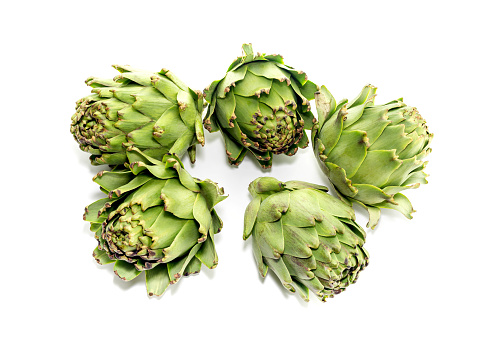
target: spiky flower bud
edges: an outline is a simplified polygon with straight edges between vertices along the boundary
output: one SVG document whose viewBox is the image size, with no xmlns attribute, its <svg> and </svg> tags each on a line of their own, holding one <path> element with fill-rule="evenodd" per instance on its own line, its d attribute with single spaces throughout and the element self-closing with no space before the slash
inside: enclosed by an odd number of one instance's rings
<svg viewBox="0 0 504 344">
<path fill-rule="evenodd" d="M 317 86 L 307 79 L 306 74 L 285 65 L 281 56 L 277 55 L 253 54 L 251 44 L 243 44 L 243 57 L 237 58 L 230 66 L 224 78 L 213 82 L 205 91 L 205 97 L 210 105 L 204 121 L 206 129 L 212 132 L 220 130 L 224 138 L 229 162 L 233 165 L 239 165 L 243 160 L 247 152 L 251 152 L 263 168 L 271 168 L 273 154 L 281 154 L 294 155 L 298 149 L 307 147 L 309 141 L 304 129 L 310 129 L 315 121 L 314 117 L 310 110 L 309 100 L 313 99 Z"/>
<path fill-rule="evenodd" d="M 136 147 L 151 156 L 160 159 L 168 152 L 182 156 L 187 150 L 193 163 L 195 159 L 196 143 L 204 144 L 204 138 L 202 121 L 203 99 L 201 92 L 192 90 L 166 69 L 156 73 L 135 69 L 128 66 L 112 66 L 122 73 L 113 80 L 94 78 L 90 78 L 85 82 L 93 88 L 93 94 L 78 100 L 76 108 L 76 112 L 72 117 L 71 132 L 83 151 L 91 153 L 90 160 L 93 165 L 120 165 L 127 161 L 126 153 L 127 147 Z"/>
<path fill-rule="evenodd" d="M 175 284 L 182 276 L 200 272 L 201 262 L 209 268 L 215 268 L 218 260 L 214 242 L 214 234 L 218 233 L 222 227 L 222 223 L 214 208 L 216 204 L 226 198 L 223 194 L 223 190 L 211 181 L 192 178 L 185 169 L 177 156 L 169 154 L 161 161 L 151 158 L 136 148 L 131 148 L 126 152 L 128 160 L 127 169 L 101 172 L 95 177 L 95 181 L 108 196 L 89 205 L 85 210 L 84 219 L 91 222 L 91 230 L 95 232 L 99 244 L 93 253 L 99 264 L 114 263 L 114 272 L 124 280 L 130 280 L 138 276 L 142 271 L 146 271 L 146 284 L 149 295 L 162 295 L 169 284 Z"/>
<path fill-rule="evenodd" d="M 345 99 L 338 104 L 328 90 L 324 87 L 315 95 L 319 122 L 312 130 L 313 150 L 320 161 L 323 170 L 339 193 L 352 201 L 362 205 L 368 210 L 370 217 L 368 227 L 374 228 L 377 224 L 380 216 L 380 208 L 389 208 L 399 211 L 409 218 L 414 211 L 410 202 L 401 192 L 404 190 L 417 188 L 422 184 L 427 183 L 427 174 L 423 171 L 427 163 L 422 161 L 431 151 L 429 147 L 433 136 L 429 131 L 424 120 L 415 108 L 408 106 L 400 99 L 381 105 L 374 105 L 376 88 L 369 85 L 364 88 L 356 99 L 350 102 Z"/>
<path fill-rule="evenodd" d="M 305 301 L 309 300 L 309 290 L 315 293 L 318 298 L 323 301 L 345 290 L 350 284 L 355 283 L 359 274 L 368 264 L 368 253 L 363 247 L 365 239 L 365 231 L 354 221 L 355 217 L 352 208 L 342 201 L 328 194 L 326 187 L 299 181 L 281 182 L 271 177 L 260 177 L 251 183 L 248 190 L 254 198 L 246 209 L 244 223 L 244 241 L 252 235 L 253 252 L 261 275 L 265 277 L 270 268 L 281 281 L 285 288 L 292 292 L 298 291 Z"/>
</svg>

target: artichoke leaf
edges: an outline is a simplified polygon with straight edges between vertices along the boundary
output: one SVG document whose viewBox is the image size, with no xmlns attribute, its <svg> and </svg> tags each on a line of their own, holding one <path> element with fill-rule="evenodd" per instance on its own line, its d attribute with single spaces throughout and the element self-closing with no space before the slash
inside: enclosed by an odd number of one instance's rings
<svg viewBox="0 0 504 344">
<path fill-rule="evenodd" d="M 294 292 L 291 285 L 292 281 L 291 275 L 290 275 L 289 271 L 284 263 L 282 258 L 276 259 L 269 258 L 265 257 L 264 260 L 266 264 L 278 277 L 286 289 L 291 290 L 289 291 Z"/>
<path fill-rule="evenodd" d="M 353 186 L 358 190 L 357 194 L 353 198 L 363 203 L 370 205 L 375 205 L 384 201 L 393 202 L 393 198 L 392 195 L 387 194 L 381 189 L 375 186 L 367 184 L 354 184 Z"/>
<path fill-rule="evenodd" d="M 180 91 L 177 95 L 177 100 L 181 119 L 188 128 L 194 128 L 195 121 L 200 120 L 200 114 L 198 111 L 197 106 L 193 98 L 189 93 L 184 91 Z"/>
<path fill-rule="evenodd" d="M 152 86 L 174 105 L 177 104 L 177 96 L 181 89 L 168 78 L 165 76 L 155 75 L 151 75 L 151 82 Z"/>
<path fill-rule="evenodd" d="M 285 184 L 285 188 L 290 190 L 303 189 L 309 188 L 319 190 L 326 192 L 328 191 L 328 188 L 322 185 L 315 184 L 301 181 L 289 181 L 284 183 Z"/>
<path fill-rule="evenodd" d="M 400 193 L 396 194 L 395 194 L 393 199 L 396 204 L 395 204 L 388 202 L 383 202 L 378 204 L 374 204 L 374 206 L 382 208 L 386 208 L 396 210 L 403 214 L 406 218 L 411 219 L 412 215 L 415 211 L 412 206 L 411 203 L 407 197 Z"/>
<path fill-rule="evenodd" d="M 289 209 L 290 199 L 290 192 L 286 191 L 280 191 L 280 192 L 273 194 L 268 197 L 261 203 L 257 220 L 258 223 L 274 222 L 279 220 L 282 216 Z"/>
<path fill-rule="evenodd" d="M 325 123 L 325 121 L 332 117 L 332 115 L 336 113 L 336 109 L 337 103 L 335 99 L 325 86 L 321 86 L 320 90 L 314 93 L 314 95 L 318 117 L 319 126 L 322 127 Z"/>
<path fill-rule="evenodd" d="M 139 93 L 133 94 L 135 101 L 132 105 L 134 109 L 155 121 L 159 119 L 166 109 L 174 105 L 173 103 L 166 98 L 158 91 L 152 87 L 144 87 Z"/>
<path fill-rule="evenodd" d="M 160 249 L 168 247 L 172 244 L 175 238 L 184 227 L 188 225 L 189 222 L 194 222 L 194 220 L 181 219 L 168 212 L 164 211 L 162 207 L 158 207 L 160 212 L 156 219 L 154 220 L 152 224 L 146 224 L 145 234 L 151 237 L 152 239 L 151 249 Z"/>
<path fill-rule="evenodd" d="M 303 258 L 309 258 L 312 254 L 312 248 L 317 249 L 319 246 L 319 241 L 317 232 L 314 227 L 300 228 L 285 224 L 283 225 L 284 247 L 284 253 L 293 256 Z"/>
<path fill-rule="evenodd" d="M 345 196 L 352 197 L 356 195 L 358 190 L 352 185 L 351 180 L 347 179 L 345 170 L 339 166 L 330 162 L 324 162 L 327 169 L 329 178 L 332 183 L 339 192 Z"/>
<path fill-rule="evenodd" d="M 219 187 L 216 183 L 208 179 L 204 179 L 206 180 L 196 182 L 199 186 L 201 193 L 206 202 L 208 210 L 211 210 L 219 203 L 228 197 L 227 195 L 224 195 L 224 189 Z"/>
<path fill-rule="evenodd" d="M 300 258 L 285 254 L 282 257 L 285 264 L 289 271 L 292 276 L 296 277 L 300 280 L 311 279 L 315 277 L 314 273 L 310 270 L 316 269 L 317 264 L 315 258 L 311 256 L 307 258 Z"/>
<path fill-rule="evenodd" d="M 354 131 L 346 131 L 342 132 L 336 146 L 330 151 L 326 148 L 324 154 L 328 156 L 326 162 L 331 162 L 336 164 L 345 170 L 347 178 L 354 180 L 354 176 L 359 170 L 365 160 L 368 153 L 369 144 L 366 132 L 365 131 Z"/>
<path fill-rule="evenodd" d="M 252 239 L 253 255 L 255 260 L 258 267 L 258 269 L 262 277 L 265 277 L 267 273 L 268 269 L 268 265 L 264 264 L 263 258 L 264 259 L 260 248 L 254 236 Z"/>
<path fill-rule="evenodd" d="M 233 71 L 229 71 L 224 78 L 219 82 L 215 92 L 217 98 L 223 98 L 227 96 L 227 94 L 230 90 L 230 88 L 233 84 L 240 83 L 243 81 L 247 73 L 247 66 L 243 66 Z M 206 100 L 210 102 L 209 98 Z"/>
<path fill-rule="evenodd" d="M 117 276 L 123 280 L 128 281 L 129 281 L 137 277 L 141 272 L 136 269 L 134 265 L 122 260 L 117 260 L 114 265 L 114 272 Z"/>
<path fill-rule="evenodd" d="M 283 214 L 282 219 L 283 223 L 296 227 L 308 227 L 315 226 L 316 221 L 322 221 L 324 216 L 320 208 L 315 194 L 309 190 L 305 189 L 300 190 L 295 190 L 291 192 L 283 192 L 290 195 L 288 210 Z M 273 195 L 269 197 L 275 196 Z"/>
<path fill-rule="evenodd" d="M 195 203 L 196 197 L 196 193 L 188 189 L 181 184 L 179 180 L 175 179 L 169 179 L 161 191 L 161 198 L 164 202 L 165 210 L 170 212 L 179 218 L 190 219 L 194 219 L 193 212 L 193 206 Z"/>
<path fill-rule="evenodd" d="M 177 234 L 171 245 L 168 247 L 163 249 L 164 257 L 160 260 L 165 263 L 172 261 L 180 257 L 192 249 L 198 245 L 198 248 L 202 245 L 199 243 L 195 246 L 194 243 L 197 242 L 200 237 L 200 233 L 198 231 L 198 227 L 195 221 L 187 221 L 182 228 Z"/>
<path fill-rule="evenodd" d="M 303 284 L 294 279 L 293 282 L 293 283 L 295 290 L 296 291 L 298 292 L 304 301 L 308 302 L 309 300 L 309 289 Z"/>
<path fill-rule="evenodd" d="M 257 243 L 263 256 L 270 258 L 279 258 L 284 250 L 284 245 L 283 228 L 281 220 L 275 222 L 258 222 L 254 228 L 255 235 L 257 236 Z"/>
<path fill-rule="evenodd" d="M 146 270 L 146 285 L 147 291 L 149 296 L 161 296 L 166 290 L 169 284 L 169 278 L 167 266 L 164 264 L 160 264 L 149 270 Z"/>
<path fill-rule="evenodd" d="M 213 233 L 209 238 L 202 243 L 201 247 L 196 254 L 197 259 L 206 266 L 210 269 L 212 269 L 216 267 L 218 263 L 218 258 L 213 237 Z"/>
<path fill-rule="evenodd" d="M 212 218 L 206 202 L 202 195 L 199 193 L 197 193 L 194 203 L 193 210 L 193 215 L 195 219 L 199 225 L 199 231 L 203 236 L 198 240 L 201 241 L 206 240 L 207 235 L 211 228 L 212 224 Z"/>
<path fill-rule="evenodd" d="M 141 205 L 142 210 L 145 211 L 149 208 L 158 205 L 162 205 L 161 195 L 161 191 L 167 181 L 162 179 L 151 179 L 137 189 L 132 193 L 132 198 L 129 204 L 137 204 Z"/>
<path fill-rule="evenodd" d="M 94 223 L 99 223 L 103 222 L 103 217 L 101 217 L 101 210 L 112 201 L 108 198 L 104 198 L 99 200 L 98 200 L 89 205 L 85 208 L 85 212 L 83 217 L 85 221 L 91 222 Z"/>
<path fill-rule="evenodd" d="M 113 260 L 109 258 L 107 253 L 99 248 L 97 246 L 93 252 L 93 256 L 97 262 L 98 263 L 101 265 L 107 265 L 105 264 L 115 263 L 115 260 Z"/>
<path fill-rule="evenodd" d="M 243 239 L 246 240 L 252 233 L 252 231 L 256 222 L 257 214 L 258 214 L 261 202 L 261 197 L 257 196 L 255 196 L 251 202 L 248 205 L 245 211 L 244 222 L 244 226 Z"/>
<path fill-rule="evenodd" d="M 287 81 L 287 79 L 282 71 L 275 62 L 265 61 L 264 62 L 248 64 L 247 67 L 249 72 L 255 75 L 255 76 L 264 77 L 268 79 L 275 79 L 279 82 Z"/>
<path fill-rule="evenodd" d="M 351 178 L 354 185 L 359 184 L 366 184 L 373 185 L 379 188 L 385 186 L 393 172 L 401 166 L 402 162 L 396 155 L 394 150 L 376 150 L 374 151 L 368 151 L 364 160 L 355 174 L 348 178 Z"/>
<path fill-rule="evenodd" d="M 186 256 L 167 263 L 168 271 L 170 279 L 170 284 L 177 283 L 180 278 L 184 275 L 184 271 L 200 248 L 202 243 L 198 243 L 192 248 Z"/>
<path fill-rule="evenodd" d="M 196 256 L 192 258 L 187 266 L 184 271 L 184 276 L 188 276 L 192 274 L 196 274 L 200 272 L 201 270 L 201 265 L 202 263 Z"/>
</svg>

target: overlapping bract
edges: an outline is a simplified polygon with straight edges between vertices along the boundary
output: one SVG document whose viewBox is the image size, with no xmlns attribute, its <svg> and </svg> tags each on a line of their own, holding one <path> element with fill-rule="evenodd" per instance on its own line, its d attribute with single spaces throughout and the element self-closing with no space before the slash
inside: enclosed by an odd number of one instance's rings
<svg viewBox="0 0 504 344">
<path fill-rule="evenodd" d="M 89 205 L 86 209 L 84 219 L 91 222 L 91 227 L 99 243 L 93 254 L 99 264 L 114 263 L 114 272 L 124 280 L 131 280 L 145 270 L 148 295 L 162 295 L 169 284 L 175 284 L 181 276 L 200 272 L 201 262 L 209 268 L 214 268 L 218 261 L 214 241 L 214 234 L 218 233 L 222 227 L 222 223 L 213 207 L 225 198 L 223 190 L 210 180 L 199 180 L 190 176 L 176 155 L 167 154 L 162 161 L 149 157 L 136 148 L 131 148 L 126 152 L 129 163 L 127 168 L 101 172 L 95 177 L 95 181 L 108 196 Z"/>
<path fill-rule="evenodd" d="M 201 92 L 192 90 L 166 69 L 156 73 L 135 69 L 128 66 L 112 66 L 122 74 L 113 79 L 90 78 L 85 82 L 93 88 L 93 94 L 78 100 L 76 108 L 76 112 L 72 117 L 71 132 L 83 151 L 91 153 L 90 161 L 94 165 L 106 164 L 117 165 L 126 163 L 126 148 L 133 146 L 139 148 L 147 154 L 159 159 L 168 152 L 182 156 L 187 150 L 193 163 L 195 159 L 196 143 L 204 144 L 204 137 L 202 121 L 203 99 Z"/>
<path fill-rule="evenodd" d="M 264 278 L 269 268 L 278 276 L 285 288 L 292 292 L 298 291 L 305 301 L 309 300 L 309 290 L 315 293 L 321 301 L 338 294 L 356 280 L 359 274 L 368 264 L 368 253 L 363 247 L 366 232 L 354 221 L 354 213 L 351 207 L 340 200 L 326 193 L 328 189 L 323 186 L 297 181 L 283 183 L 271 177 L 261 177 L 250 183 L 249 191 L 254 198 L 245 211 L 244 240 L 252 236 L 254 254 L 260 273 Z"/>
<path fill-rule="evenodd" d="M 319 157 L 324 172 L 338 191 L 347 198 L 366 207 L 370 216 L 368 227 L 374 228 L 377 224 L 380 216 L 380 208 L 388 208 L 398 210 L 409 218 L 414 211 L 409 200 L 401 192 L 407 189 L 418 188 L 420 184 L 427 184 L 427 174 L 423 171 L 427 163 L 421 160 L 432 151 L 429 147 L 433 134 L 429 132 L 425 121 L 415 108 L 408 106 L 400 99 L 381 105 L 374 105 L 375 87 L 367 85 L 356 99 L 350 102 L 345 99 L 338 104 L 328 90 L 324 87 L 315 95 L 319 122 L 313 129 L 312 138 L 315 155 Z"/>
<path fill-rule="evenodd" d="M 295 70 L 291 67 L 284 65 L 282 56 L 261 54 L 253 55 L 251 44 L 243 44 L 243 56 L 236 59 L 230 66 L 224 78 L 213 82 L 205 91 L 205 97 L 210 105 L 204 121 L 206 129 L 212 132 L 221 130 L 224 139 L 229 162 L 233 165 L 239 165 L 243 160 L 247 152 L 251 152 L 263 168 L 271 168 L 273 154 L 284 154 L 291 155 L 295 154 L 298 148 L 305 148 L 308 144 L 308 138 L 304 129 L 311 129 L 314 122 L 314 117 L 310 110 L 309 100 L 313 99 L 317 86 L 308 80 L 304 72 Z"/>
</svg>

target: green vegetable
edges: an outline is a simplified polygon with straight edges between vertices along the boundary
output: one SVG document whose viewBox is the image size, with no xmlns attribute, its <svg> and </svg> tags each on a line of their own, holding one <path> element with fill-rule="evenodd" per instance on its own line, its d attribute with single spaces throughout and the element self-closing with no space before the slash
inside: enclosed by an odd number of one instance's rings
<svg viewBox="0 0 504 344">
<path fill-rule="evenodd" d="M 112 165 L 120 165 L 127 161 L 126 152 L 127 147 L 135 147 L 158 159 L 168 152 L 182 156 L 188 150 L 191 161 L 195 161 L 196 142 L 204 146 L 204 138 L 202 121 L 203 97 L 199 91 L 194 91 L 189 88 L 169 71 L 165 69 L 158 73 L 154 73 L 131 68 L 130 66 L 112 66 L 122 74 L 113 79 L 87 78 L 86 83 L 93 88 L 93 94 L 77 101 L 76 113 L 72 117 L 71 132 L 83 151 L 91 153 L 90 160 L 93 165 L 107 164 Z"/>
<path fill-rule="evenodd" d="M 351 283 L 355 283 L 359 274 L 368 264 L 368 252 L 362 247 L 366 238 L 364 230 L 354 221 L 355 217 L 352 208 L 340 200 L 326 193 L 327 187 L 299 181 L 282 182 L 270 177 L 260 177 L 251 183 L 248 190 L 254 198 L 246 209 L 244 224 L 244 241 L 252 235 L 253 252 L 261 275 L 265 277 L 269 268 L 275 273 L 286 289 L 292 292 L 298 291 L 304 300 L 309 301 L 309 290 L 315 293 L 318 298 L 323 301 L 345 290 Z"/>
<path fill-rule="evenodd" d="M 315 121 L 314 117 L 310 110 L 309 100 L 313 99 L 318 86 L 307 80 L 306 74 L 284 64 L 282 56 L 259 54 L 254 56 L 251 44 L 243 44 L 243 57 L 237 58 L 230 66 L 224 78 L 213 82 L 205 91 L 205 97 L 210 105 L 204 121 L 206 129 L 212 132 L 220 130 L 223 135 L 229 162 L 233 165 L 239 165 L 243 160 L 247 152 L 251 152 L 263 168 L 271 168 L 273 154 L 294 155 L 298 149 L 307 147 L 309 141 L 304 129 L 310 129 Z"/>
<path fill-rule="evenodd" d="M 162 161 L 151 158 L 136 148 L 129 148 L 126 152 L 128 161 L 126 169 L 118 169 L 98 173 L 94 180 L 108 196 L 93 203 L 86 208 L 84 219 L 91 222 L 91 229 L 95 234 L 99 244 L 94 251 L 94 256 L 99 264 L 113 263 L 115 272 L 122 280 L 131 280 L 138 276 L 142 271 L 146 271 L 146 284 L 149 295 L 162 295 L 170 284 L 177 283 L 182 276 L 199 272 L 202 263 L 211 269 L 216 267 L 218 260 L 214 242 L 214 235 L 222 229 L 222 222 L 214 209 L 215 205 L 227 197 L 223 195 L 223 190 L 210 180 L 200 180 L 190 176 L 176 155 L 167 154 Z"/>
<path fill-rule="evenodd" d="M 400 99 L 381 105 L 374 105 L 376 88 L 371 85 L 364 87 L 357 99 L 349 102 L 345 99 L 338 104 L 328 90 L 324 87 L 315 95 L 319 122 L 313 129 L 312 134 L 313 147 L 315 154 L 320 160 L 322 169 L 339 193 L 366 208 L 370 217 L 368 227 L 375 228 L 380 217 L 380 208 L 389 208 L 399 211 L 410 219 L 414 211 L 410 202 L 401 192 L 407 189 L 414 189 L 427 182 L 424 170 L 426 162 L 421 161 L 432 151 L 429 147 L 433 134 L 429 132 L 425 121 L 415 108 L 408 106 Z"/>
</svg>

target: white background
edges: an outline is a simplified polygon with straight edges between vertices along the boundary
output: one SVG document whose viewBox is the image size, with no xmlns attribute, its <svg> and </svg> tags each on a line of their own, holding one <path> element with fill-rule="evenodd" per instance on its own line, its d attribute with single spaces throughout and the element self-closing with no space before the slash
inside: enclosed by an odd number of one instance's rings
<svg viewBox="0 0 504 344">
<path fill-rule="evenodd" d="M 2 342 L 102 343 L 235 342 L 318 343 L 503 343 L 503 262 L 504 229 L 502 223 L 503 173 L 502 166 L 503 104 L 503 7 L 501 1 L 437 1 L 362 1 L 346 4 L 333 1 L 287 2 L 265 1 L 220 2 L 124 1 L 23 1 L 3 3 L 0 17 L 1 47 L 1 112 L 0 139 L 2 150 L 1 227 L 2 231 L 1 332 Z M 310 147 L 291 157 L 275 156 L 272 170 L 264 173 L 249 155 L 238 169 L 228 166 L 220 134 L 207 134 L 205 148 L 198 148 L 196 165 L 191 166 L 186 156 L 183 160 L 192 176 L 212 179 L 224 187 L 229 198 L 216 207 L 226 225 L 216 239 L 220 265 L 213 271 L 204 268 L 198 276 L 184 278 L 160 299 L 147 297 L 143 275 L 128 284 L 114 276 L 111 265 L 100 267 L 90 255 L 97 244 L 82 217 L 84 207 L 102 195 L 90 178 L 101 169 L 88 164 L 88 155 L 79 150 L 68 129 L 76 101 L 91 91 L 83 82 L 89 76 L 114 77 L 117 73 L 109 65 L 126 64 L 155 71 L 167 67 L 194 89 L 201 89 L 222 76 L 233 59 L 241 54 L 241 43 L 253 43 L 254 51 L 282 54 L 287 64 L 305 71 L 313 82 L 326 85 L 337 99 L 355 97 L 367 82 L 378 86 L 377 104 L 401 97 L 420 111 L 435 135 L 429 160 L 429 184 L 406 193 L 417 211 L 412 221 L 390 211 L 384 211 L 379 228 L 369 233 L 366 246 L 371 255 L 370 265 L 347 291 L 323 304 L 312 295 L 309 304 L 284 290 L 272 274 L 262 279 L 257 272 L 250 245 L 242 241 L 243 211 L 250 200 L 246 185 L 258 176 L 272 176 L 282 180 L 300 180 L 329 185 L 317 166 Z M 358 209 L 358 220 L 363 227 L 367 218 Z"/>
</svg>

